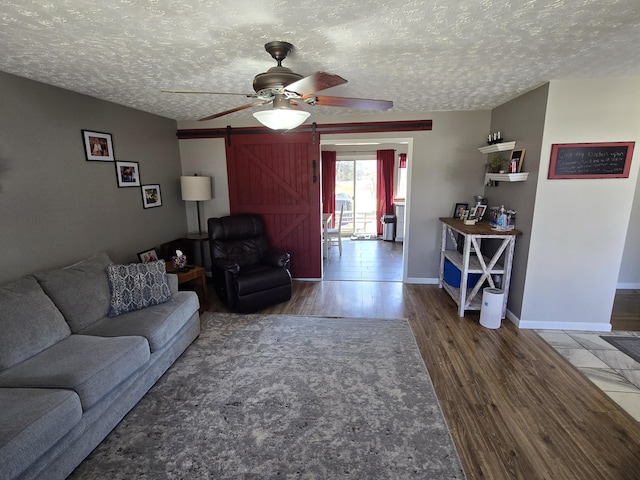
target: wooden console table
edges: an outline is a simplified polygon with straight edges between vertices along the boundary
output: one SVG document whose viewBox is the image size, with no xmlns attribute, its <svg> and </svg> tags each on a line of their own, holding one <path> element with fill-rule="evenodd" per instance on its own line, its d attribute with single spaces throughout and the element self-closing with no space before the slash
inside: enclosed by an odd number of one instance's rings
<svg viewBox="0 0 640 480">
<path fill-rule="evenodd" d="M 457 304 L 459 316 L 463 318 L 465 310 L 480 310 L 482 301 L 482 285 L 486 280 L 491 287 L 495 287 L 492 275 L 496 274 L 502 276 L 502 281 L 500 287 L 504 292 L 504 299 L 502 311 L 502 319 L 506 317 L 506 308 L 509 290 L 512 264 L 516 237 L 523 233 L 517 229 L 502 231 L 494 230 L 487 222 L 480 222 L 474 225 L 465 225 L 462 220 L 451 218 L 440 218 L 442 226 L 441 252 L 439 278 L 439 287 L 445 289 Z M 460 287 L 456 288 L 443 281 L 445 258 L 461 271 Z M 481 253 L 480 239 L 496 239 L 500 241 L 499 246 L 494 255 L 490 258 Z M 482 274 L 475 286 L 471 289 L 467 287 L 469 273 Z M 458 239 L 456 233 L 461 235 L 464 239 L 464 246 L 461 254 L 458 250 Z M 447 236 L 456 248 L 452 250 L 447 249 Z M 498 263 L 503 256 L 502 264 Z"/>
<path fill-rule="evenodd" d="M 190 269 L 184 272 L 172 270 L 174 269 L 173 262 L 169 261 L 166 261 L 166 269 L 167 273 L 172 273 L 178 276 L 178 285 L 196 280 L 199 281 L 200 288 L 195 290 L 198 295 L 200 304 L 199 313 L 202 313 L 208 309 L 207 284 L 205 268 L 198 266 L 189 265 Z"/>
</svg>

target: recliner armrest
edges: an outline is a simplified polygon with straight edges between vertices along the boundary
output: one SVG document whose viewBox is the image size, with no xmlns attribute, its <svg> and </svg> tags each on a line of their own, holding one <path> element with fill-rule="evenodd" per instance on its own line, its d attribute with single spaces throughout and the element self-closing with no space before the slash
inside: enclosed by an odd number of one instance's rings
<svg viewBox="0 0 640 480">
<path fill-rule="evenodd" d="M 261 259 L 262 263 L 263 263 L 272 267 L 288 268 L 290 261 L 290 253 L 268 251 L 263 254 Z"/>
<path fill-rule="evenodd" d="M 240 270 L 240 266 L 234 261 L 226 259 L 212 259 L 212 266 L 217 269 L 227 271 L 234 274 L 238 274 Z"/>
</svg>

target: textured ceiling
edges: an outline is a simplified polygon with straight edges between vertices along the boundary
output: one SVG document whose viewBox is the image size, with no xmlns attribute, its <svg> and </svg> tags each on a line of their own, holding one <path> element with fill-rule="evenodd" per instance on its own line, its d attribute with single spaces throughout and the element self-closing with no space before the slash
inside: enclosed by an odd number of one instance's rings
<svg viewBox="0 0 640 480">
<path fill-rule="evenodd" d="M 395 112 L 490 109 L 547 81 L 562 78 L 640 75 L 640 0 L 390 0 L 374 2 L 359 0 L 221 0 L 112 0 L 101 2 L 90 0 L 4 0 L 0 6 L 0 70 L 178 120 L 193 120 L 249 102 L 244 97 L 229 95 L 181 95 L 161 93 L 162 89 L 206 90 L 251 93 L 253 77 L 276 64 L 263 47 L 270 40 L 286 40 L 297 48 L 282 64 L 305 76 L 317 71 L 335 72 L 350 83 L 321 92 L 329 95 L 393 100 Z M 304 107 L 323 114 L 355 113 L 345 108 Z M 254 108 L 229 117 L 248 116 Z"/>
</svg>

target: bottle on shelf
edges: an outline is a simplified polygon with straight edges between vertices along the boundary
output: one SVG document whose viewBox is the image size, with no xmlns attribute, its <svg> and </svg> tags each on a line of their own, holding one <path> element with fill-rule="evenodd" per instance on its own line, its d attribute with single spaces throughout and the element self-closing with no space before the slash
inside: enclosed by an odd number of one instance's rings
<svg viewBox="0 0 640 480">
<path fill-rule="evenodd" d="M 506 229 L 507 225 L 507 216 L 506 211 L 504 207 L 504 205 L 501 205 L 498 216 L 497 223 L 497 227 L 500 229 Z"/>
</svg>

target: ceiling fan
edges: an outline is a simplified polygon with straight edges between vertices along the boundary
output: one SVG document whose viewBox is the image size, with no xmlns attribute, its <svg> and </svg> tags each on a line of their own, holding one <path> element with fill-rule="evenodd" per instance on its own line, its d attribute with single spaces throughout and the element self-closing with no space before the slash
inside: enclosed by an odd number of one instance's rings
<svg viewBox="0 0 640 480">
<path fill-rule="evenodd" d="M 337 75 L 320 71 L 304 77 L 283 66 L 282 62 L 294 48 L 292 44 L 282 41 L 274 41 L 266 44 L 265 49 L 277 62 L 277 66 L 255 76 L 253 83 L 254 93 L 241 94 L 237 93 L 194 91 L 162 90 L 167 93 L 184 93 L 207 94 L 239 95 L 255 99 L 253 102 L 199 119 L 201 121 L 209 120 L 256 106 L 272 104 L 273 108 L 269 110 L 263 110 L 253 114 L 255 118 L 268 127 L 276 130 L 294 128 L 300 125 L 310 116 L 309 112 L 296 108 L 301 103 L 312 105 L 354 108 L 381 111 L 393 107 L 393 101 L 316 95 L 317 92 L 336 86 L 347 83 L 345 79 Z"/>
</svg>

